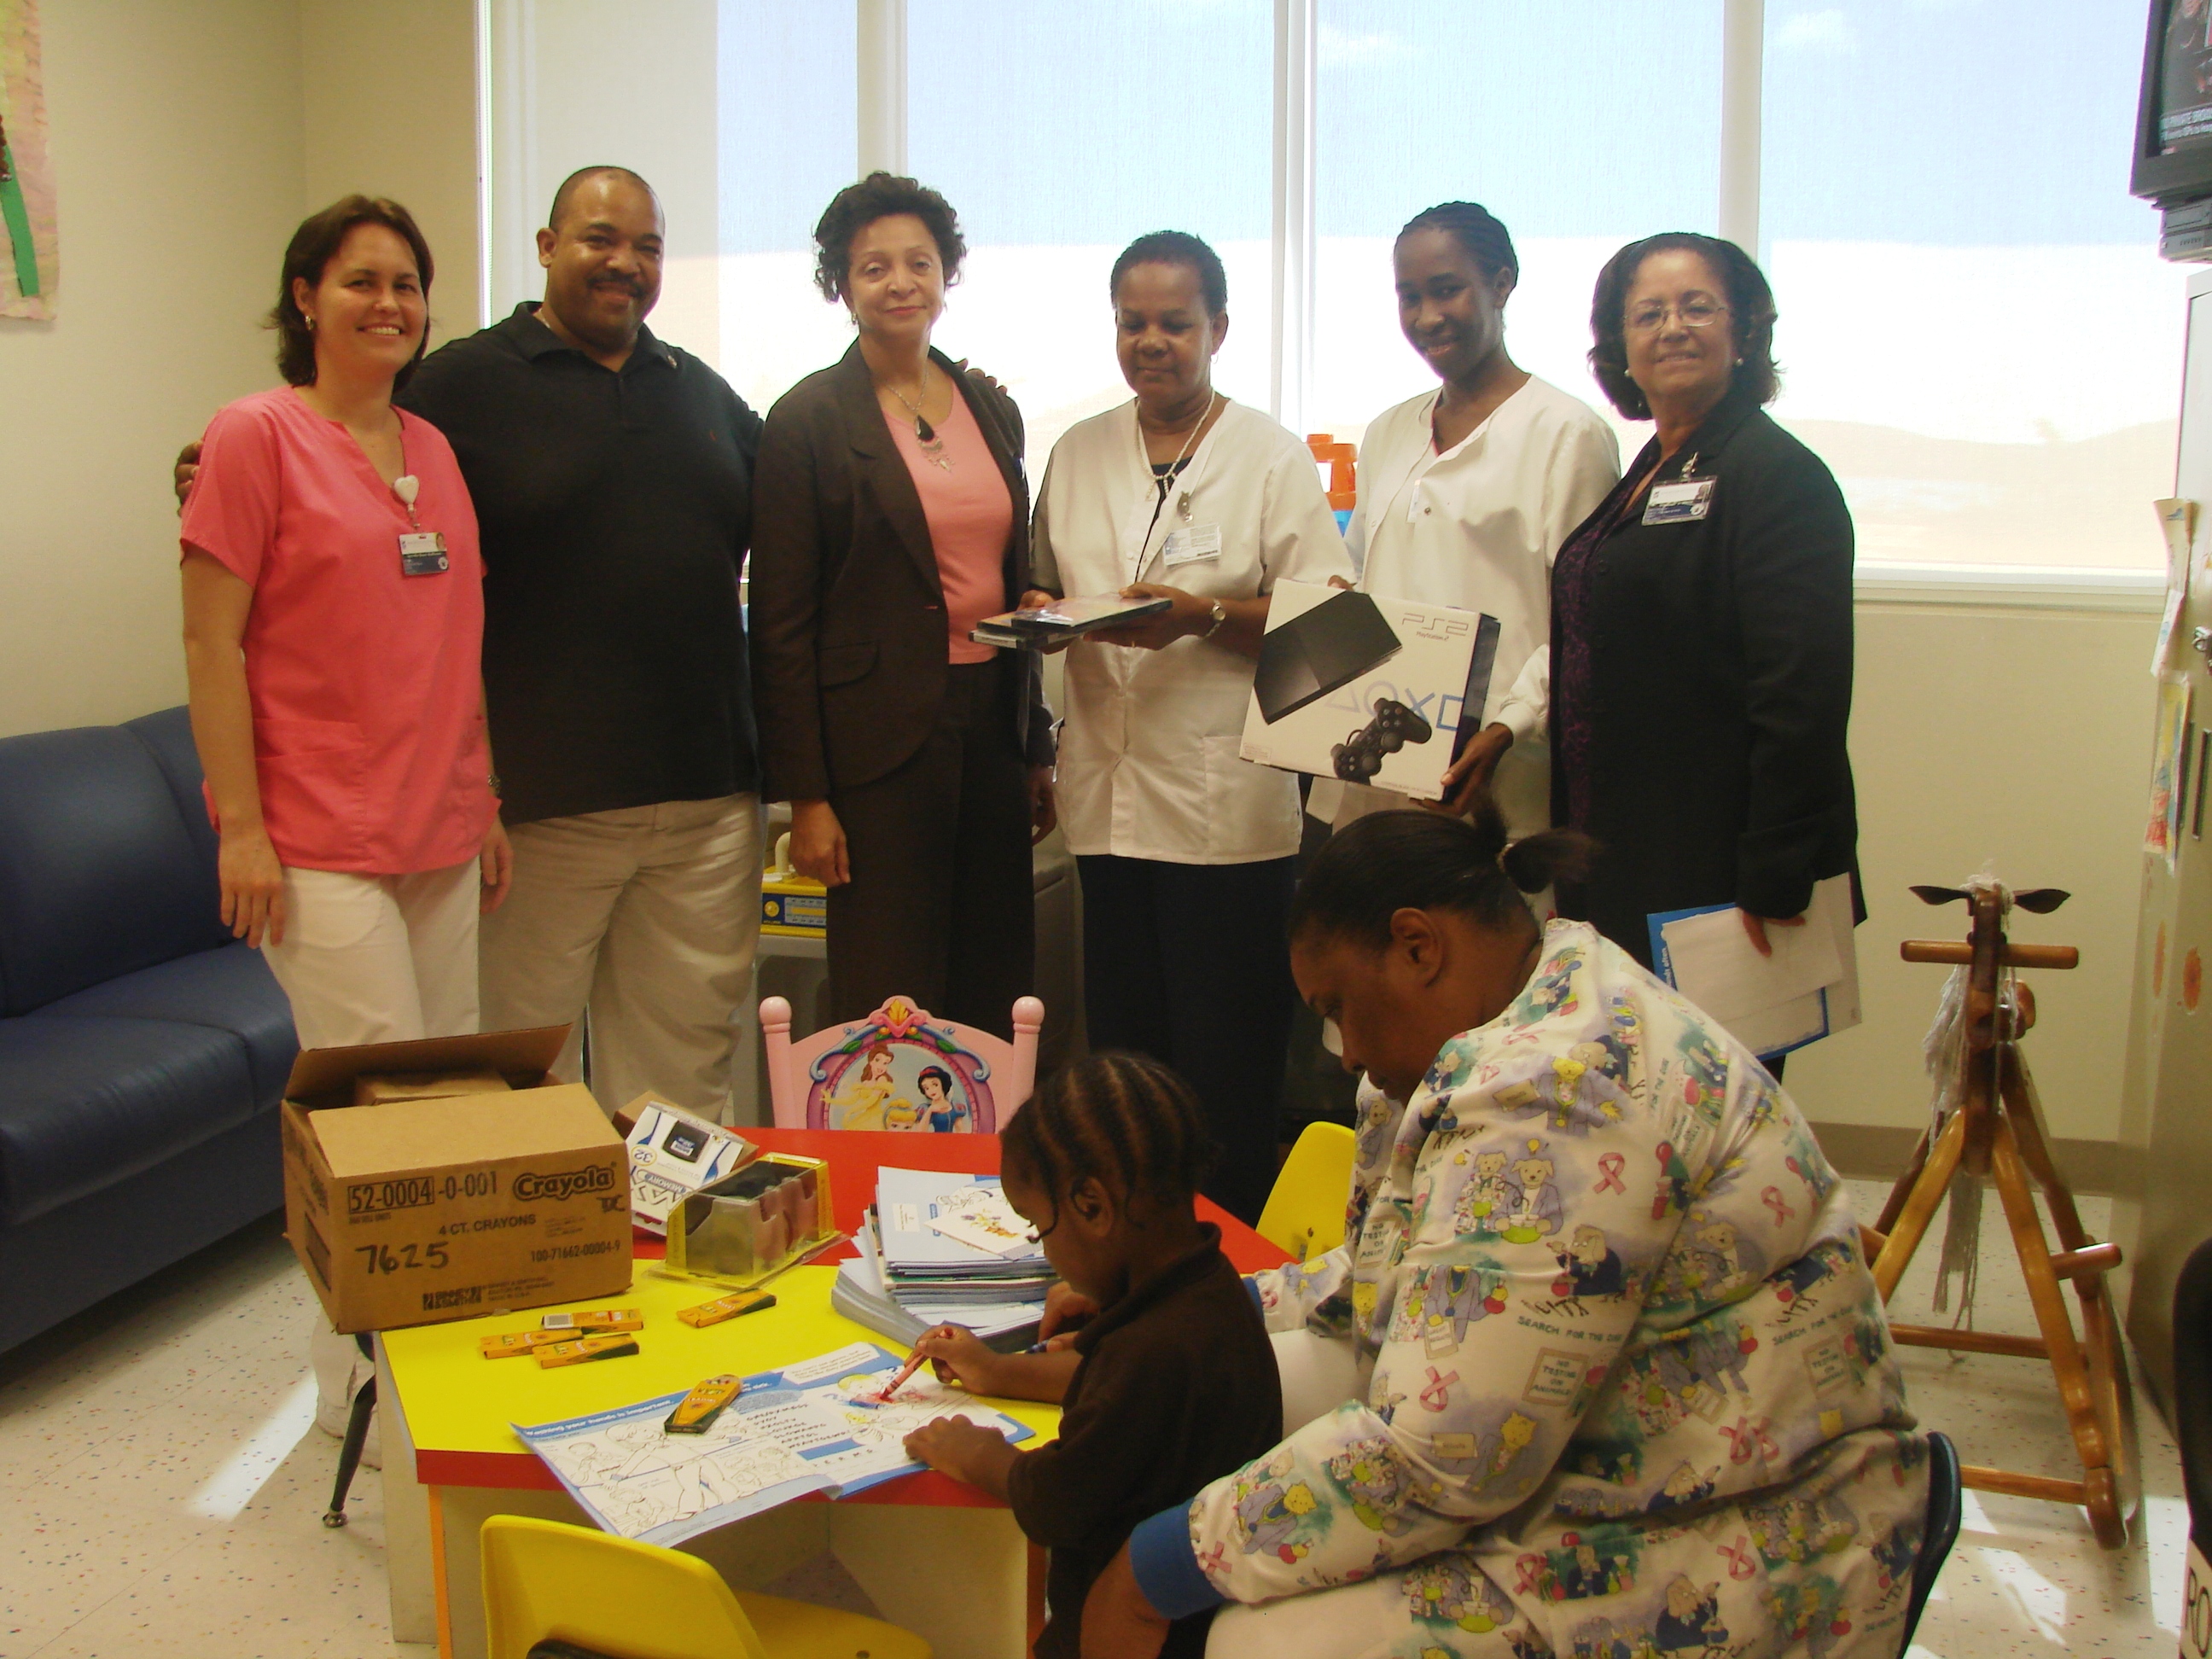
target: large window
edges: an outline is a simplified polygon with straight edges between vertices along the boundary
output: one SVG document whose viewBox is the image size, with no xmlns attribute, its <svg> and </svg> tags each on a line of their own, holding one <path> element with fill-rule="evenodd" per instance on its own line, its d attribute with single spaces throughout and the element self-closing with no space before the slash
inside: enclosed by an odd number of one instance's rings
<svg viewBox="0 0 2212 1659">
<path fill-rule="evenodd" d="M 2155 214 L 2126 193 L 2145 9 L 2136 0 L 2011 0 L 1932 5 L 1926 0 L 1767 0 L 1760 256 L 1777 291 L 1784 392 L 1774 411 L 1836 471 L 1853 508 L 1862 561 L 2163 568 L 2164 552 L 2148 503 L 2172 489 L 2187 271 L 2157 257 Z"/>
<path fill-rule="evenodd" d="M 1720 147 L 1721 0 L 1688 0 L 1670 9 L 1657 57 L 1650 28 L 1593 28 L 1589 9 L 1535 0 L 1480 0 L 1438 8 L 1396 0 L 1321 0 L 1318 15 L 1316 161 L 1318 254 L 1312 386 L 1304 412 L 1307 427 L 1354 439 L 1381 410 L 1437 384 L 1399 331 L 1390 258 L 1397 230 L 1418 211 L 1444 200 L 1480 202 L 1507 225 L 1522 262 L 1519 285 L 1507 308 L 1508 348 L 1521 366 L 1610 413 L 1587 369 L 1589 299 L 1597 269 L 1626 241 L 1659 228 L 1715 231 Z"/>
<path fill-rule="evenodd" d="M 785 4 L 780 0 L 683 0 L 615 9 L 599 0 L 490 0 L 491 94 L 487 122 L 489 299 L 495 318 L 543 292 L 533 240 L 560 180 L 579 167 L 606 161 L 631 167 L 653 183 L 663 203 L 668 229 L 662 297 L 649 322 L 655 332 L 714 364 L 750 402 L 763 409 L 802 375 L 834 361 L 850 341 L 842 311 L 824 304 L 811 283 L 812 227 L 830 195 L 851 179 L 855 141 L 855 30 L 850 6 Z"/>
<path fill-rule="evenodd" d="M 1266 408 L 1270 399 L 1272 5 L 1269 0 L 908 0 L 909 157 L 914 174 L 945 192 L 958 211 L 972 252 L 938 333 L 940 344 L 1004 380 L 1024 409 L 1035 472 L 1067 425 L 1129 398 L 1116 363 L 1108 280 L 1115 255 L 1138 234 L 1168 228 L 1202 235 L 1222 256 L 1230 282 L 1231 329 L 1216 365 L 1216 385 L 1237 399 Z"/>
<path fill-rule="evenodd" d="M 972 252 L 939 339 L 1007 383 L 1027 414 L 1035 470 L 1066 426 L 1127 397 L 1115 362 L 1105 279 L 1117 250 L 1144 230 L 1188 228 L 1215 244 L 1229 268 L 1232 328 L 1216 378 L 1294 428 L 1356 438 L 1380 410 L 1433 384 L 1398 332 L 1389 255 L 1398 227 L 1438 200 L 1481 201 L 1510 226 L 1523 261 L 1507 334 L 1519 362 L 1610 414 L 1586 371 L 1589 296 L 1597 267 L 1626 240 L 1667 228 L 1722 231 L 1753 245 L 1777 290 L 1784 392 L 1774 412 L 1830 460 L 1853 505 L 1864 567 L 2085 568 L 2154 573 L 2162 556 L 2148 503 L 2170 489 L 2186 272 L 2156 258 L 2156 216 L 2125 191 L 2144 14 L 2140 0 L 1686 0 L 1663 9 L 1494 0 L 675 0 L 615 9 L 599 0 L 486 0 L 489 267 L 495 312 L 539 289 L 530 238 L 561 175 L 599 160 L 633 165 L 659 185 L 670 214 L 671 262 L 656 330 L 710 359 L 759 406 L 845 349 L 850 327 L 811 287 L 810 230 L 830 193 L 871 165 L 899 166 L 945 191 L 960 212 Z M 1650 430 L 1621 422 L 1626 452 Z"/>
</svg>

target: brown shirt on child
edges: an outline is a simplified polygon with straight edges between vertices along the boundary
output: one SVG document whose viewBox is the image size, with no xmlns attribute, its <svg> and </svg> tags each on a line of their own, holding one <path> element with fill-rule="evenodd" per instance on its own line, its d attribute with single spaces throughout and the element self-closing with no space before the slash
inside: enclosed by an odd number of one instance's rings
<svg viewBox="0 0 2212 1659">
<path fill-rule="evenodd" d="M 1205 1485 L 1273 1450 L 1281 1438 L 1280 1387 L 1271 1341 L 1249 1290 L 1218 1248 L 1218 1229 L 1206 1224 L 1203 1243 L 1084 1326 L 1073 1345 L 1083 1358 L 1066 1394 L 1059 1439 L 1019 1457 L 1007 1479 L 1010 1505 L 1025 1535 L 1052 1552 L 1047 1588 L 1049 1619 L 1034 1649 L 1036 1659 L 1076 1659 L 1084 1601 L 1090 1587 L 1139 1521 L 1192 1498 Z M 1162 1659 L 1200 1659 L 1211 1612 L 1175 1623 Z"/>
</svg>

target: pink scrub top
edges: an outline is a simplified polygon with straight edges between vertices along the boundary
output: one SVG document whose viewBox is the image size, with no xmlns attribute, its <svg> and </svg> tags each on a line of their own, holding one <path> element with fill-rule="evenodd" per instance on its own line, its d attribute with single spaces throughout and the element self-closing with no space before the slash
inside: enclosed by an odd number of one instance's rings
<svg viewBox="0 0 2212 1659">
<path fill-rule="evenodd" d="M 481 702 L 482 568 L 474 508 L 450 445 L 433 425 L 400 411 L 405 466 L 420 483 L 414 514 L 422 531 L 442 532 L 450 567 L 443 574 L 403 575 L 399 538 L 416 527 L 343 426 L 312 412 L 289 386 L 247 397 L 221 410 L 210 424 L 179 534 L 185 550 L 201 550 L 255 590 L 243 641 L 264 822 L 279 860 L 289 866 L 367 874 L 402 874 L 449 867 L 477 855 L 495 812 Z"/>
</svg>

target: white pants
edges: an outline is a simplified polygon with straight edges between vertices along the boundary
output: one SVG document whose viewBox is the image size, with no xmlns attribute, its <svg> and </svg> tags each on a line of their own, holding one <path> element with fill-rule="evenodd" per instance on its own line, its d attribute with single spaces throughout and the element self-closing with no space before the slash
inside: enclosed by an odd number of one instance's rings
<svg viewBox="0 0 2212 1659">
<path fill-rule="evenodd" d="M 286 930 L 283 944 L 264 944 L 264 954 L 290 1005 L 302 1048 L 349 1046 L 471 1033 L 477 1029 L 477 948 L 481 879 L 477 859 L 442 870 L 403 876 L 378 876 L 295 868 L 285 872 Z M 332 1435 L 343 1432 L 350 1396 L 371 1372 L 353 1337 L 340 1334 L 319 1311 L 311 1328 L 309 1353 L 318 1382 L 318 1425 Z M 380 1463 L 374 1429 L 364 1460 L 375 1468 Z"/>
<path fill-rule="evenodd" d="M 590 1022 L 590 1088 L 610 1113 L 647 1091 L 716 1121 L 727 1115 L 733 1042 L 732 1018 L 748 991 L 760 916 L 761 825 L 758 798 L 747 794 L 574 816 L 512 826 L 514 883 L 505 905 L 485 920 L 482 968 L 483 1009 L 487 1030 L 577 1025 L 556 1068 L 562 1077 L 579 1077 L 582 1022 Z"/>
<path fill-rule="evenodd" d="M 283 943 L 264 943 L 263 953 L 289 1002 L 301 1047 L 311 1048 L 413 1040 L 427 1036 L 472 1033 L 477 1030 L 477 943 L 480 875 L 477 859 L 443 869 L 408 875 L 377 876 L 300 868 L 285 870 L 286 926 Z"/>
</svg>

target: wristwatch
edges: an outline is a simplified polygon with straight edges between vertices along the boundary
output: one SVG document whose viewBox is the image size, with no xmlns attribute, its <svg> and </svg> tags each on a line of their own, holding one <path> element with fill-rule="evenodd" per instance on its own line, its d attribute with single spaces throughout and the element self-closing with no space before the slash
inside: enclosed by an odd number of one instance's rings
<svg viewBox="0 0 2212 1659">
<path fill-rule="evenodd" d="M 1228 612 L 1221 602 L 1218 599 L 1212 602 L 1210 606 L 1211 625 L 1200 637 L 1204 641 L 1210 641 L 1228 620 Z"/>
</svg>

